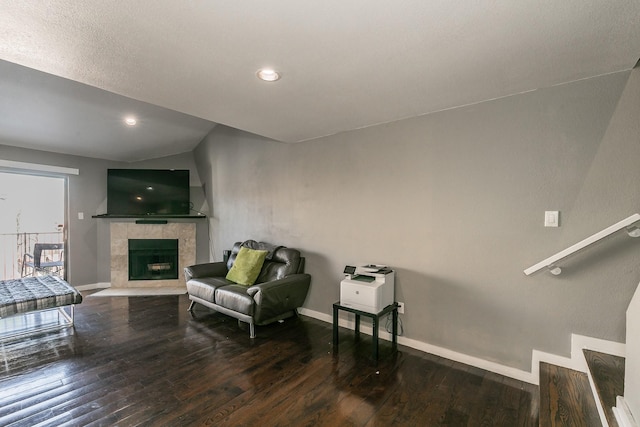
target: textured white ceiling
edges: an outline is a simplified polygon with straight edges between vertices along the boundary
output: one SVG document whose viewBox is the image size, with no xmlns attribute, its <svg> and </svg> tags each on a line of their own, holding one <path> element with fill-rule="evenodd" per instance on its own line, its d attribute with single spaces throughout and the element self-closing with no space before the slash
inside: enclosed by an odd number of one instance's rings
<svg viewBox="0 0 640 427">
<path fill-rule="evenodd" d="M 516 1 L 406 0 L 395 2 L 376 0 L 326 0 L 319 2 L 292 0 L 195 1 L 159 0 L 115 1 L 95 0 L 1 1 L 0 5 L 0 58 L 134 99 L 286 142 L 296 142 L 540 88 L 632 68 L 640 56 L 640 2 L 636 0 L 520 0 Z M 255 77 L 256 69 L 271 65 L 284 75 L 279 82 L 263 83 Z"/>
</svg>

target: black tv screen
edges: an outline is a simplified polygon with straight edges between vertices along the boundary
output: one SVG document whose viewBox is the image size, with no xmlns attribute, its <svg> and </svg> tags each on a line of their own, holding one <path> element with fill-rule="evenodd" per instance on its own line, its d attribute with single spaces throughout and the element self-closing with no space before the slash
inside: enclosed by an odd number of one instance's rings
<svg viewBox="0 0 640 427">
<path fill-rule="evenodd" d="M 189 184 L 189 170 L 130 169 L 107 169 L 107 215 L 188 215 L 190 211 Z"/>
</svg>

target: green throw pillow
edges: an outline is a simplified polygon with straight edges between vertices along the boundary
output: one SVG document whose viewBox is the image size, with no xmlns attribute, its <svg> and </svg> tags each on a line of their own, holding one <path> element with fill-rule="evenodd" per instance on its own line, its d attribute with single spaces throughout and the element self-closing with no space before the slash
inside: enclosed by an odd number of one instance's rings
<svg viewBox="0 0 640 427">
<path fill-rule="evenodd" d="M 247 285 L 253 285 L 255 282 L 261 270 L 268 251 L 264 250 L 257 250 L 241 247 L 236 257 L 234 264 L 226 276 L 227 279 L 238 284 Z"/>
</svg>

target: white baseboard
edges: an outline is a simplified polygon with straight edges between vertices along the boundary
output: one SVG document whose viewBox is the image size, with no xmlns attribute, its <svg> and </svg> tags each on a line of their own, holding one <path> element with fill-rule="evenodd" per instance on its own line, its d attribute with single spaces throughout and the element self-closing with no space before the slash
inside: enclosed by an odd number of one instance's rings
<svg viewBox="0 0 640 427">
<path fill-rule="evenodd" d="M 496 363 L 438 346 L 400 336 L 398 338 L 398 343 L 424 352 L 436 355 L 452 360 L 532 384 L 539 385 L 539 362 L 544 362 L 584 372 L 588 371 L 582 350 L 587 349 L 608 353 L 624 357 L 625 349 L 624 344 L 573 334 L 571 338 L 571 358 L 565 357 L 536 350 L 532 350 L 532 363 L 530 372 Z M 328 323 L 333 323 L 332 315 L 304 308 L 299 308 L 299 313 Z M 355 330 L 355 322 L 342 318 L 338 320 L 340 326 Z M 361 324 L 361 332 L 372 336 L 372 326 Z M 380 338 L 391 342 L 391 334 L 381 329 L 379 333 Z"/>
<path fill-rule="evenodd" d="M 627 404 L 622 396 L 618 396 L 616 400 L 616 406 L 612 408 L 619 426 L 622 427 L 638 427 L 638 426 Z"/>
<path fill-rule="evenodd" d="M 537 384 L 531 377 L 531 373 L 525 371 L 461 353 L 452 350 L 400 336 L 397 339 L 399 344 L 442 357 L 499 374 L 512 378 L 530 383 Z M 332 315 L 327 314 L 303 308 L 299 308 L 299 313 L 329 323 L 333 323 Z M 350 329 L 355 329 L 355 322 L 342 318 L 338 320 L 340 326 Z M 372 336 L 372 330 L 371 326 L 365 324 L 361 324 L 361 332 Z M 391 341 L 391 334 L 382 329 L 379 333 L 379 338 Z"/>
<path fill-rule="evenodd" d="M 543 362 L 575 370 L 586 373 L 588 371 L 583 351 L 585 349 L 606 353 L 622 357 L 625 357 L 625 344 L 585 336 L 576 334 L 571 334 L 571 357 L 566 357 L 540 351 L 534 349 L 532 352 L 532 374 L 535 378 L 539 378 L 539 363 Z"/>
<path fill-rule="evenodd" d="M 77 286 L 75 288 L 80 291 L 82 291 L 98 289 L 110 288 L 111 285 L 110 282 L 100 282 L 96 283 Z"/>
</svg>

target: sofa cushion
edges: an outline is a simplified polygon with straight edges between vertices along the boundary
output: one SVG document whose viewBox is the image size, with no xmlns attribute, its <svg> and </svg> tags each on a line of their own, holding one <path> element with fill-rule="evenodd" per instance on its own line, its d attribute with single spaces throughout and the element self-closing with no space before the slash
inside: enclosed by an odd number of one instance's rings
<svg viewBox="0 0 640 427">
<path fill-rule="evenodd" d="M 233 284 L 219 288 L 217 288 L 215 292 L 215 303 L 220 306 L 247 315 L 252 316 L 254 312 L 254 299 L 248 295 L 246 286 Z"/>
<path fill-rule="evenodd" d="M 186 284 L 188 293 L 209 302 L 215 303 L 215 291 L 218 287 L 229 285 L 234 283 L 222 277 L 208 277 L 206 278 L 190 279 Z"/>
<path fill-rule="evenodd" d="M 227 279 L 233 282 L 244 285 L 253 285 L 261 271 L 267 252 L 266 250 L 258 250 L 242 247 L 239 251 L 233 265 L 226 276 Z"/>
<path fill-rule="evenodd" d="M 273 253 L 270 260 L 269 259 L 265 260 L 263 267 L 255 283 L 262 283 L 270 281 L 282 279 L 292 274 L 298 273 L 301 260 L 300 252 L 298 250 L 284 247 L 278 247 Z"/>
<path fill-rule="evenodd" d="M 257 250 L 265 250 L 268 252 L 259 275 L 254 283 L 262 283 L 283 278 L 289 275 L 303 272 L 303 264 L 300 252 L 298 250 L 263 242 L 258 242 L 254 240 L 248 240 L 241 242 L 236 242 L 233 247 L 227 261 L 227 268 L 231 269 L 235 263 L 239 251 L 244 247 Z"/>
</svg>

